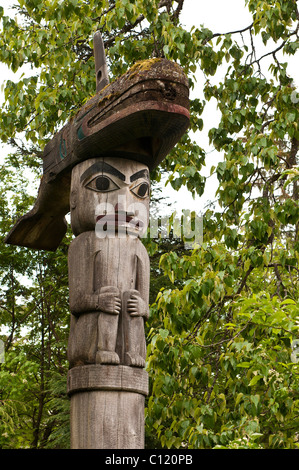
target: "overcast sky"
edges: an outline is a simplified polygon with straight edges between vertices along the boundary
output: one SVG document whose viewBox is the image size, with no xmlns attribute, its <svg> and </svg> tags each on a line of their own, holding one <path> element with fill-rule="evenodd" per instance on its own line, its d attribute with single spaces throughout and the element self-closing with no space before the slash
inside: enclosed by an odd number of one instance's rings
<svg viewBox="0 0 299 470">
<path fill-rule="evenodd" d="M 181 14 L 181 22 L 189 29 L 193 24 L 197 27 L 203 24 L 214 32 L 222 33 L 242 29 L 251 24 L 252 18 L 245 6 L 245 0 L 185 0 L 183 10 Z M 182 190 L 179 194 L 168 186 L 166 192 L 171 200 L 177 201 L 173 208 L 179 211 L 182 209 L 190 209 L 194 210 L 198 213 L 202 212 L 205 205 L 208 200 L 213 200 L 217 186 L 217 181 L 214 176 L 213 178 L 209 178 L 204 195 L 194 201 L 187 190 Z M 199 145 L 208 150 L 208 144 L 207 133 L 210 127 L 216 126 L 218 122 L 217 111 L 211 101 L 208 106 L 203 117 L 204 119 L 204 130 L 195 136 Z M 210 165 L 215 165 L 221 156 L 217 152 L 210 148 L 206 159 L 207 165 L 203 172 L 208 177 Z M 11 79 L 18 79 L 19 74 L 15 77 L 7 67 L 0 63 L 0 85 L 4 80 Z M 200 97 L 203 82 L 199 71 L 197 87 L 191 92 L 191 97 Z M 15 0 L 0 0 L 0 5 L 6 8 L 13 4 Z M 293 60 L 293 77 L 296 77 L 298 66 Z M 220 80 L 224 77 L 221 68 L 218 75 Z M 2 151 L 6 151 L 4 147 Z"/>
</svg>

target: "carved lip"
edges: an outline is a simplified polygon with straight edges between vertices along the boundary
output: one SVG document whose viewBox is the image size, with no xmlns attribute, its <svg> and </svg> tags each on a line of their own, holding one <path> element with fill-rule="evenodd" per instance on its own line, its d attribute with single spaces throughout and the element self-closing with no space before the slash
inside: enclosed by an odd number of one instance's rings
<svg viewBox="0 0 299 470">
<path fill-rule="evenodd" d="M 139 220 L 134 217 L 129 215 L 124 212 L 119 213 L 115 212 L 116 213 L 98 215 L 96 218 L 96 223 L 100 223 L 99 222 L 103 225 L 108 224 L 112 221 L 114 223 L 110 225 L 120 226 L 125 224 L 129 224 L 129 226 L 136 228 L 141 228 L 145 225 L 144 224 L 141 220 Z"/>
</svg>

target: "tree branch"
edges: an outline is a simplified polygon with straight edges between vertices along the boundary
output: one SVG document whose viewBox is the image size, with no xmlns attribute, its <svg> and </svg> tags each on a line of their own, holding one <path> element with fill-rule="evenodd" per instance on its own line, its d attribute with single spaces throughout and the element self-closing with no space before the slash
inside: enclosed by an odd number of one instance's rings
<svg viewBox="0 0 299 470">
<path fill-rule="evenodd" d="M 228 35 L 237 34 L 241 34 L 249 30 L 253 27 L 253 23 L 250 24 L 250 25 L 245 28 L 244 28 L 240 30 L 231 31 L 226 33 L 216 33 L 214 34 L 210 37 L 205 40 L 204 43 L 205 44 L 216 37 L 224 36 Z"/>
</svg>

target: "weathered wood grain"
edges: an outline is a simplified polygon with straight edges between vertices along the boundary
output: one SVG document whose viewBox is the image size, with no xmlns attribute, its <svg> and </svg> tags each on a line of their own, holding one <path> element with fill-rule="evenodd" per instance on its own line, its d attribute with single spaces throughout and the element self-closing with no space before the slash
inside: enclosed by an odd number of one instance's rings
<svg viewBox="0 0 299 470">
<path fill-rule="evenodd" d="M 141 394 L 123 391 L 86 391 L 88 392 L 76 393 L 71 398 L 71 449 L 140 449 L 144 448 L 144 405 L 145 397 Z"/>
<path fill-rule="evenodd" d="M 111 365 L 86 365 L 84 366 L 74 367 L 68 371 L 67 393 L 71 396 L 76 393 L 87 391 L 105 390 L 126 391 L 138 393 L 146 396 L 148 393 L 148 374 L 143 368 L 130 367 L 121 365 L 117 366 Z"/>
<path fill-rule="evenodd" d="M 68 392 L 71 397 L 71 448 L 110 449 L 144 448 L 144 400 L 148 390 L 148 376 L 144 370 L 146 354 L 144 323 L 149 313 L 149 258 L 146 250 L 139 238 L 148 225 L 149 199 L 149 168 L 140 162 L 114 158 L 94 158 L 82 162 L 75 166 L 72 173 L 71 196 L 70 200 L 72 229 L 76 237 L 72 242 L 69 249 L 69 290 L 71 321 L 68 349 L 70 368 L 68 375 Z"/>
<path fill-rule="evenodd" d="M 110 364 L 123 364 L 144 368 L 146 351 L 144 331 L 144 320 L 149 316 L 149 259 L 146 249 L 137 236 L 138 230 L 132 237 L 135 227 L 130 228 L 130 218 L 141 218 L 142 208 L 148 220 L 148 209 L 149 195 L 138 197 L 138 188 L 148 183 L 148 168 L 139 162 L 131 162 L 123 159 L 99 158 L 82 162 L 73 169 L 71 197 L 71 220 L 73 231 L 77 236 L 72 242 L 69 249 L 69 288 L 70 308 L 72 315 L 68 349 L 68 356 L 71 367 L 89 363 Z M 103 223 L 106 217 L 114 222 L 114 232 L 107 231 L 105 238 L 100 238 L 94 226 L 98 223 Z M 106 192 L 95 190 L 97 176 L 104 178 L 109 177 L 113 190 Z M 103 163 L 110 166 L 105 171 Z M 148 222 L 143 218 L 145 226 Z"/>
</svg>

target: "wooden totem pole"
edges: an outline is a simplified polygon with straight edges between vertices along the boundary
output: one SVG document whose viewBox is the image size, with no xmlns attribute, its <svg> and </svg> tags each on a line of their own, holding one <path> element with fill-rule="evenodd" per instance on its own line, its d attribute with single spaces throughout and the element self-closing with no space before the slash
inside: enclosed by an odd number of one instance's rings
<svg viewBox="0 0 299 470">
<path fill-rule="evenodd" d="M 67 230 L 65 215 L 70 212 L 72 230 L 75 236 L 69 248 L 69 293 L 71 320 L 68 353 L 70 368 L 68 374 L 68 392 L 71 402 L 71 448 L 76 449 L 139 449 L 144 447 L 144 401 L 148 391 L 148 377 L 144 368 L 146 355 L 144 323 L 149 313 L 149 258 L 140 238 L 147 229 L 149 215 L 150 171 L 158 165 L 183 135 L 189 124 L 188 80 L 178 65 L 164 59 L 153 59 L 135 64 L 128 72 L 114 82 L 109 84 L 103 44 L 100 34 L 96 33 L 94 39 L 94 51 L 97 85 L 97 92 L 45 147 L 43 155 L 43 174 L 36 202 L 32 210 L 18 221 L 6 237 L 6 243 L 46 250 L 56 250 Z"/>
</svg>

